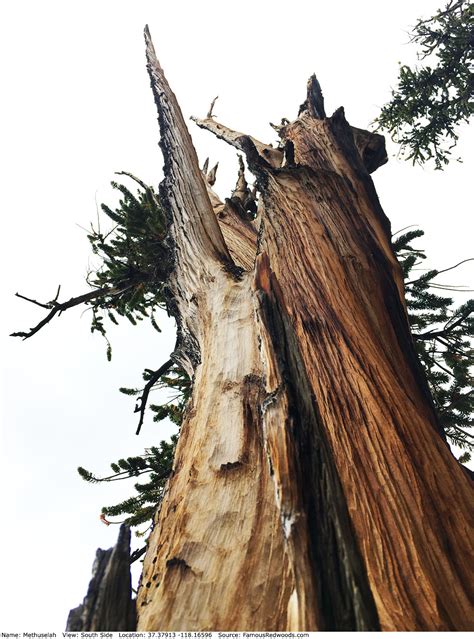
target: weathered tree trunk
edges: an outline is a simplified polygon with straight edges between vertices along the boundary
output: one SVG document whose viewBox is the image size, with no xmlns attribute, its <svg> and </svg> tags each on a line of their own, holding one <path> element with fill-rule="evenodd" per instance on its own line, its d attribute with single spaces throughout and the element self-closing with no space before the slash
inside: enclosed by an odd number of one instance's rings
<svg viewBox="0 0 474 639">
<path fill-rule="evenodd" d="M 77 631 L 89 632 L 94 631 L 123 631 L 136 629 L 136 623 L 135 602 L 132 598 L 130 567 L 130 529 L 122 524 L 116 545 L 106 551 L 98 548 L 93 566 L 92 576 L 87 593 L 82 604 L 70 611 L 67 621 L 66 631 L 72 632 Z"/>
<path fill-rule="evenodd" d="M 233 197 L 221 203 L 202 173 L 178 104 L 167 83 L 146 30 L 148 66 L 159 115 L 166 175 L 159 191 L 170 221 L 169 238 L 175 261 L 169 281 L 169 301 L 178 322 L 178 345 L 174 356 L 194 378 L 194 389 L 182 427 L 173 473 L 149 542 L 138 600 L 138 630 L 440 630 L 473 628 L 474 614 L 469 597 L 472 538 L 470 531 L 471 484 L 442 439 L 425 379 L 416 358 L 406 316 L 401 271 L 391 247 L 389 223 L 380 206 L 369 173 L 386 161 L 383 138 L 348 126 L 342 108 L 326 118 L 320 86 L 314 77 L 309 80 L 307 98 L 296 121 L 278 127 L 282 148 L 275 149 L 216 123 L 211 114 L 196 123 L 242 151 L 257 180 L 258 212 L 253 220 L 253 201 L 242 170 Z"/>
</svg>

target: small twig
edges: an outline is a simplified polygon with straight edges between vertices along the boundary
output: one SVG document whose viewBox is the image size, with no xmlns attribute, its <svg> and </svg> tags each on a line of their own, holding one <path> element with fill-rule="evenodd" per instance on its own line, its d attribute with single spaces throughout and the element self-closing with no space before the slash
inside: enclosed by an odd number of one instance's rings
<svg viewBox="0 0 474 639">
<path fill-rule="evenodd" d="M 208 112 L 206 116 L 206 119 L 210 119 L 216 116 L 213 115 L 213 110 L 215 103 L 218 98 L 218 96 L 216 96 L 212 101 Z"/>
<path fill-rule="evenodd" d="M 106 525 L 106 526 L 113 525 L 120 525 L 122 524 L 126 522 L 122 520 L 123 521 L 114 522 L 107 520 L 105 515 L 106 514 L 102 513 L 101 514 L 99 517 L 100 521 Z"/>
<path fill-rule="evenodd" d="M 144 416 L 149 394 L 151 389 L 156 383 L 162 375 L 166 374 L 173 365 L 173 360 L 169 359 L 158 369 L 154 372 L 145 386 L 144 386 L 142 394 L 138 399 L 138 403 L 135 408 L 135 411 L 140 413 L 139 423 L 137 428 L 136 435 L 139 435 L 144 420 Z"/>
<path fill-rule="evenodd" d="M 451 377 L 455 378 L 455 375 L 450 371 L 440 364 L 437 360 L 433 358 L 432 361 L 433 364 L 437 366 Z"/>
<path fill-rule="evenodd" d="M 445 324 L 444 329 L 446 331 L 450 331 L 454 328 L 460 324 L 466 319 L 469 317 L 472 312 L 469 308 L 467 314 L 462 314 L 453 324 L 449 323 L 455 318 L 452 318 Z"/>
<path fill-rule="evenodd" d="M 460 262 L 455 265 L 442 270 L 438 271 L 434 277 L 436 277 L 442 273 L 444 273 L 454 269 L 465 263 L 470 261 L 474 261 L 474 258 L 469 258 Z M 419 279 L 410 281 L 406 283 L 405 282 L 405 286 L 413 284 L 419 281 L 420 277 Z"/>
<path fill-rule="evenodd" d="M 15 296 L 30 302 L 46 309 L 51 309 L 51 302 L 45 303 L 41 303 L 31 298 L 29 298 L 21 294 L 15 292 Z"/>
<path fill-rule="evenodd" d="M 474 292 L 474 289 L 470 289 L 468 288 L 464 285 L 446 285 L 436 284 L 430 283 L 428 287 L 440 290 L 456 292 L 461 293 L 465 293 Z"/>
<path fill-rule="evenodd" d="M 130 471 L 126 470 L 123 471 L 114 475 L 109 476 L 101 478 L 93 476 L 93 481 L 98 483 L 102 482 L 106 482 L 119 481 L 133 477 L 133 478 L 138 477 L 144 474 L 150 473 L 154 469 L 150 468 L 146 468 L 132 474 L 130 474 Z"/>
<path fill-rule="evenodd" d="M 437 341 L 448 349 L 466 359 L 469 361 L 474 361 L 473 357 L 469 355 L 470 354 L 464 352 L 453 344 L 448 341 L 446 341 L 439 336 L 434 339 Z"/>
<path fill-rule="evenodd" d="M 392 233 L 392 237 L 393 237 L 398 234 L 410 228 L 418 226 L 417 224 L 413 224 L 408 226 L 402 228 L 402 229 L 397 230 L 396 232 Z"/>
<path fill-rule="evenodd" d="M 133 180 L 137 183 L 146 191 L 151 191 L 150 187 L 141 180 L 134 175 L 128 172 L 124 171 L 118 171 L 120 172 L 115 172 L 116 175 L 124 175 L 131 178 Z"/>
<path fill-rule="evenodd" d="M 436 15 L 426 19 L 418 20 L 416 27 L 435 21 L 439 20 L 439 18 L 443 17 L 455 11 L 459 8 L 461 8 L 465 1 L 466 0 L 459 0 L 453 4 L 454 0 L 450 0 L 444 10 L 439 10 Z"/>
</svg>

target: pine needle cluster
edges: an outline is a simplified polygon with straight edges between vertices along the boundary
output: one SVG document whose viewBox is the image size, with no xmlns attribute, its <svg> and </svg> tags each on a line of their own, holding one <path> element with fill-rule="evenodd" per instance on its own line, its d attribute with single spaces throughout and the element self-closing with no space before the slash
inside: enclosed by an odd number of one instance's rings
<svg viewBox="0 0 474 639">
<path fill-rule="evenodd" d="M 420 47 L 419 59 L 425 63 L 420 66 L 412 68 L 406 65 L 400 65 L 397 89 L 393 90 L 391 99 L 382 109 L 376 121 L 378 128 L 388 131 L 394 141 L 401 145 L 401 153 L 414 163 L 423 163 L 428 160 L 433 160 L 437 169 L 443 168 L 451 159 L 451 150 L 458 141 L 457 125 L 469 120 L 474 111 L 473 91 L 474 31 L 474 4 L 468 0 L 450 0 L 443 10 L 439 10 L 433 17 L 418 21 L 412 32 L 411 41 Z"/>
<path fill-rule="evenodd" d="M 472 343 L 474 335 L 474 299 L 456 306 L 452 297 L 439 293 L 443 291 L 457 291 L 459 287 L 445 286 L 435 281 L 439 274 L 451 269 L 440 271 L 433 269 L 427 270 L 423 275 L 415 276 L 414 271 L 426 257 L 424 252 L 413 247 L 411 241 L 424 235 L 423 230 L 411 230 L 392 241 L 404 274 L 406 299 L 410 323 L 417 353 L 427 378 L 440 421 L 450 442 L 465 451 L 459 460 L 464 463 L 470 460 L 470 452 L 474 447 L 474 435 L 470 430 L 473 426 L 474 398 L 472 368 L 474 361 Z"/>
<path fill-rule="evenodd" d="M 62 303 L 58 302 L 59 288 L 55 299 L 45 304 L 19 296 L 48 310 L 47 316 L 28 332 L 13 334 L 25 339 L 32 336 L 55 317 L 69 308 L 82 304 L 91 305 L 93 312 L 92 331 L 97 331 L 106 338 L 105 318 L 116 324 L 124 317 L 135 325 L 147 317 L 158 331 L 154 315 L 156 309 L 167 309 L 164 289 L 170 268 L 169 250 L 167 246 L 167 223 L 157 195 L 153 189 L 131 174 L 122 172 L 141 187 L 134 195 L 125 185 L 113 182 L 112 186 L 122 194 L 119 204 L 115 210 L 104 204 L 100 207 L 115 225 L 104 234 L 99 225 L 87 235 L 94 253 L 99 259 L 99 268 L 89 273 L 88 281 L 93 291 Z M 409 318 L 416 349 L 430 386 L 440 420 L 449 441 L 465 451 L 460 461 L 467 461 L 474 446 L 474 439 L 470 431 L 473 425 L 473 394 L 470 370 L 473 360 L 472 342 L 474 299 L 455 307 L 453 299 L 439 292 L 457 288 L 444 286 L 435 281 L 437 276 L 446 271 L 428 270 L 421 276 L 414 276 L 414 272 L 425 257 L 424 252 L 412 246 L 412 241 L 424 235 L 422 230 L 411 230 L 393 239 L 393 246 L 403 269 Z M 103 522 L 106 516 L 125 516 L 126 523 L 135 527 L 150 520 L 161 501 L 166 481 L 171 474 L 177 435 L 169 441 L 145 450 L 144 454 L 119 460 L 111 464 L 113 475 L 99 477 L 81 467 L 77 470 L 84 480 L 94 483 L 133 479 L 144 474 L 148 475 L 146 483 L 134 483 L 135 494 L 115 505 L 104 507 L 102 511 Z M 169 419 L 179 428 L 192 387 L 191 381 L 174 360 L 170 359 L 155 370 L 146 367 L 143 373 L 144 388 L 121 388 L 120 392 L 137 398 L 135 412 L 140 413 L 138 435 L 147 407 L 154 413 L 154 421 Z M 167 400 L 160 404 L 148 404 L 149 393 L 157 389 L 166 390 Z M 111 348 L 108 339 L 107 356 L 111 358 Z"/>
<path fill-rule="evenodd" d="M 96 230 L 93 226 L 87 236 L 91 244 L 93 253 L 100 258 L 100 266 L 88 275 L 87 280 L 91 287 L 104 291 L 110 290 L 111 294 L 96 299 L 90 303 L 93 311 L 91 330 L 101 333 L 108 342 L 107 357 L 111 359 L 111 346 L 107 339 L 104 323 L 105 315 L 113 324 L 118 324 L 118 316 L 125 317 L 134 325 L 148 317 L 155 329 L 160 331 L 154 316 L 155 311 L 166 307 L 163 290 L 168 268 L 168 252 L 165 241 L 167 230 L 165 217 L 154 189 L 128 173 L 120 173 L 134 179 L 141 187 L 135 196 L 125 185 L 115 182 L 111 183 L 112 187 L 120 192 L 122 197 L 117 208 L 113 209 L 105 204 L 101 204 L 102 211 L 114 222 L 114 226 L 106 233 L 101 233 L 100 222 Z"/>
<path fill-rule="evenodd" d="M 188 376 L 184 372 L 177 364 L 172 364 L 167 374 L 161 376 L 159 380 L 151 387 L 154 389 L 166 389 L 169 393 L 170 397 L 164 404 L 151 404 L 147 407 L 154 413 L 153 421 L 157 422 L 169 418 L 171 422 L 178 426 L 181 425 L 183 411 L 191 392 L 191 383 Z M 118 390 L 124 394 L 132 396 L 139 396 L 143 391 L 143 389 L 122 387 Z M 150 369 L 145 369 L 142 375 L 145 382 L 149 382 L 152 378 L 154 372 Z"/>
<path fill-rule="evenodd" d="M 161 501 L 166 482 L 172 471 L 175 448 L 178 436 L 174 434 L 169 442 L 162 441 L 159 447 L 153 447 L 146 449 L 143 455 L 119 459 L 116 463 L 111 463 L 112 475 L 99 477 L 81 467 L 77 469 L 83 479 L 91 483 L 110 482 L 147 475 L 147 481 L 134 483 L 136 494 L 113 506 L 102 508 L 102 515 L 107 516 L 126 516 L 124 521 L 131 526 L 137 526 L 148 521 L 152 518 L 157 506 Z"/>
<path fill-rule="evenodd" d="M 411 230 L 393 239 L 393 247 L 403 270 L 409 319 L 415 343 L 415 347 L 426 375 L 440 420 L 449 441 L 465 451 L 460 458 L 462 464 L 470 460 L 470 452 L 474 447 L 474 437 L 469 431 L 473 426 L 474 399 L 470 369 L 473 360 L 472 341 L 474 326 L 472 315 L 474 308 L 474 299 L 455 307 L 453 298 L 437 292 L 450 288 L 437 283 L 435 279 L 442 271 L 432 269 L 415 278 L 414 273 L 426 257 L 425 253 L 412 245 L 413 240 L 423 236 L 423 230 Z M 144 508 L 142 489 L 135 486 L 137 494 L 114 506 L 104 507 L 103 513 L 109 515 L 127 514 L 126 522 L 130 525 L 142 524 L 151 518 L 160 502 L 163 491 L 162 479 L 155 474 L 150 476 L 146 494 L 150 499 Z M 161 405 L 149 405 L 150 409 L 155 412 L 154 421 L 168 418 L 180 427 L 184 409 L 191 392 L 191 384 L 184 372 L 176 368 L 161 378 L 157 385 L 161 388 L 167 388 L 174 394 L 171 401 Z M 112 481 L 134 477 L 137 470 L 132 466 L 124 469 L 123 461 L 111 466 L 117 474 L 100 480 L 81 468 L 80 473 L 87 481 Z M 161 456 L 166 453 L 166 463 L 171 463 L 177 436 L 172 441 L 172 449 L 151 449 L 146 451 L 143 460 L 150 460 L 150 454 L 155 456 L 153 462 L 158 465 L 163 462 Z M 121 392 L 131 395 L 139 395 L 140 389 L 120 388 Z M 144 374 L 145 382 L 153 371 L 146 370 Z M 140 465 L 142 457 L 135 457 L 134 463 Z"/>
</svg>

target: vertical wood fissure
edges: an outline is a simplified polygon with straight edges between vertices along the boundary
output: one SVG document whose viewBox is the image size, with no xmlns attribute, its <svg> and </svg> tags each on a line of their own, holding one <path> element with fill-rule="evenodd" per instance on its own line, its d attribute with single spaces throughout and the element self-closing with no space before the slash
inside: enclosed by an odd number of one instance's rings
<svg viewBox="0 0 474 639">
<path fill-rule="evenodd" d="M 292 464 L 295 475 L 291 479 L 298 487 L 301 501 L 288 499 L 292 512 L 283 512 L 285 517 L 294 521 L 287 534 L 288 544 L 296 543 L 290 537 L 308 536 L 310 557 L 294 555 L 295 562 L 301 565 L 300 570 L 307 573 L 317 596 L 306 604 L 315 608 L 319 630 L 380 630 L 377 612 L 356 538 L 351 523 L 345 498 L 317 404 L 306 373 L 306 368 L 299 352 L 298 340 L 285 309 L 278 284 L 265 254 L 261 254 L 257 262 L 256 281 L 262 322 L 269 336 L 272 349 L 288 398 L 288 409 L 293 447 L 288 451 L 295 456 Z M 297 531 L 302 526 L 307 530 Z M 306 589 L 311 593 L 312 587 Z"/>
<path fill-rule="evenodd" d="M 401 298 L 395 287 L 389 263 L 394 260 L 390 246 L 380 247 L 378 241 L 388 242 L 385 229 L 380 232 L 377 211 L 370 211 L 365 182 L 349 169 L 351 157 L 345 157 L 330 138 L 325 121 L 318 121 L 312 147 L 303 136 L 301 145 L 323 150 L 307 158 L 317 166 L 294 165 L 274 170 L 263 164 L 251 144 L 247 143 L 247 160 L 258 178 L 263 199 L 260 250 L 268 254 L 269 263 L 281 294 L 278 300 L 288 322 L 287 336 L 295 335 L 295 350 L 302 357 L 291 373 L 305 388 L 305 375 L 320 412 L 325 438 L 340 479 L 382 629 L 449 629 L 468 626 L 466 619 L 473 615 L 469 602 L 470 585 L 464 567 L 444 553 L 441 540 L 452 539 L 457 559 L 470 553 L 468 536 L 453 536 L 451 519 L 439 520 L 438 506 L 455 500 L 458 525 L 461 530 L 471 521 L 469 486 L 441 437 L 432 432 L 438 424 L 415 357 Z M 426 466 L 420 468 L 417 460 L 427 456 L 421 447 L 430 448 L 433 458 L 445 471 L 443 482 L 434 481 Z M 443 593 L 450 606 L 437 604 L 444 586 L 428 548 L 436 555 L 445 572 L 456 585 L 457 590 Z M 316 419 L 308 436 L 308 446 L 318 448 Z M 299 159 L 299 137 L 293 136 L 295 162 Z M 449 488 L 455 476 L 464 497 Z M 365 407 L 358 411 L 358 389 Z"/>
<path fill-rule="evenodd" d="M 274 149 L 209 120 L 198 122 L 244 152 L 260 188 L 260 228 L 254 274 L 252 255 L 256 240 L 253 220 L 239 236 L 238 217 L 227 202 L 228 220 L 215 218 L 226 209 L 218 203 L 215 213 L 183 118 L 146 33 L 149 71 L 159 114 L 166 174 L 159 191 L 170 220 L 170 239 L 175 259 L 169 281 L 169 307 L 177 318 L 180 343 L 174 356 L 196 380 L 178 444 L 175 466 L 145 558 L 144 579 L 138 598 L 139 629 L 195 630 L 450 629 L 469 625 L 469 576 L 462 559 L 470 551 L 467 479 L 435 432 L 436 419 L 415 360 L 403 302 L 402 276 L 390 245 L 390 229 L 367 173 L 385 160 L 380 141 L 359 133 L 358 151 L 342 112 L 326 119 L 319 85 L 313 79 L 307 105 L 298 120 L 281 128 L 282 148 Z M 431 471 L 427 460 L 438 468 L 441 480 Z"/>
</svg>

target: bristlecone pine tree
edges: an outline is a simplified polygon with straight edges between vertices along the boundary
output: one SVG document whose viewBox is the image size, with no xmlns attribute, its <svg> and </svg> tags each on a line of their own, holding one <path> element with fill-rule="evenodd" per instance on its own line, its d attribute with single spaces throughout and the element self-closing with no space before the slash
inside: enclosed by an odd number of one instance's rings
<svg viewBox="0 0 474 639">
<path fill-rule="evenodd" d="M 206 183 L 182 115 L 159 64 L 146 31 L 148 67 L 158 112 L 166 171 L 159 195 L 169 217 L 168 239 L 172 258 L 167 294 L 180 329 L 175 358 L 195 381 L 177 448 L 173 472 L 147 550 L 137 604 L 139 629 L 307 630 L 340 629 L 427 630 L 472 629 L 474 622 L 470 573 L 472 553 L 472 483 L 447 447 L 415 352 L 407 321 L 402 272 L 392 250 L 390 228 L 368 175 L 386 160 L 382 137 L 350 127 L 341 108 L 326 118 L 320 87 L 314 77 L 309 80 L 307 97 L 296 120 L 278 127 L 281 145 L 276 149 L 215 122 L 211 112 L 196 123 L 243 152 L 257 182 L 258 210 L 254 220 L 249 203 L 252 199 L 242 176 L 232 197 L 222 204 Z"/>
<path fill-rule="evenodd" d="M 248 187 L 242 167 L 234 194 L 222 203 L 211 187 L 215 176 L 201 169 L 179 106 L 165 78 L 146 30 L 148 68 L 159 117 L 165 177 L 157 200 L 148 186 L 140 197 L 157 215 L 151 222 L 156 244 L 129 262 L 113 284 L 104 273 L 94 282 L 94 292 L 61 305 L 53 299 L 47 318 L 23 337 L 31 336 L 60 311 L 82 301 L 136 319 L 131 307 L 144 315 L 163 304 L 177 320 L 178 340 L 172 359 L 157 371 L 148 371 L 138 409 L 141 424 L 150 384 L 169 372 L 188 396 L 172 471 L 163 467 L 159 509 L 147 545 L 137 603 L 137 630 L 468 630 L 474 628 L 472 597 L 472 480 L 450 451 L 410 332 L 402 269 L 392 247 L 390 225 L 381 208 L 369 174 L 386 161 L 383 137 L 349 126 L 342 108 L 327 118 L 320 86 L 313 75 L 296 120 L 276 126 L 281 142 L 276 148 L 217 123 L 211 113 L 195 123 L 241 151 L 257 181 L 255 193 Z M 465 308 L 451 324 L 452 367 L 459 347 L 460 327 L 470 313 Z M 129 458 L 113 470 L 139 474 L 150 469 Z M 410 297 L 434 308 L 421 278 Z M 122 269 L 111 248 L 107 268 Z M 160 258 L 151 272 L 149 258 L 158 246 Z M 97 315 L 94 329 L 104 333 L 101 315 Z M 458 394 L 468 385 L 462 369 Z M 454 410 L 445 380 L 439 382 Z M 105 237 L 92 237 L 104 251 Z M 136 206 L 124 191 L 127 206 Z M 418 333 L 424 331 L 422 313 Z"/>
</svg>

